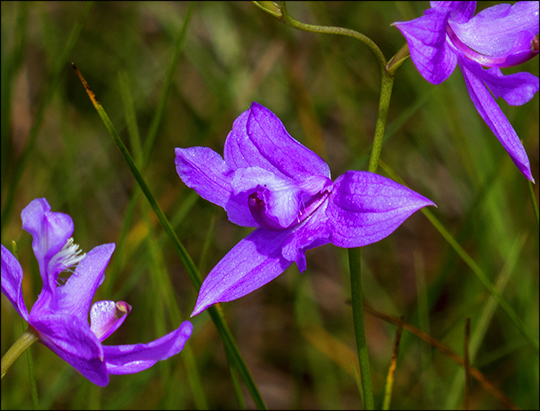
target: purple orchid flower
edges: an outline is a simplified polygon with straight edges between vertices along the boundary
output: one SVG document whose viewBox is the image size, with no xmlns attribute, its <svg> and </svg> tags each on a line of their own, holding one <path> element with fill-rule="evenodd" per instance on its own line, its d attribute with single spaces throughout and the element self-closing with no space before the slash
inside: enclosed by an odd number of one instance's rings
<svg viewBox="0 0 540 411">
<path fill-rule="evenodd" d="M 176 148 L 176 168 L 180 178 L 203 198 L 224 208 L 230 221 L 238 225 L 258 228 L 241 241 L 216 265 L 203 282 L 192 316 L 198 314 L 215 303 L 235 300 L 261 287 L 278 276 L 295 261 L 301 273 L 306 269 L 305 251 L 328 243 L 347 248 L 364 246 L 380 240 L 391 234 L 412 214 L 419 209 L 434 203 L 411 190 L 377 174 L 359 171 L 348 171 L 332 182 L 329 166 L 320 157 L 290 136 L 279 119 L 268 109 L 254 102 L 249 109 L 236 119 L 225 143 L 223 159 L 218 153 L 206 147 Z"/>
<path fill-rule="evenodd" d="M 431 1 L 431 8 L 424 12 L 424 16 L 411 21 L 393 23 L 407 39 L 412 60 L 420 73 L 425 79 L 433 84 L 439 84 L 446 80 L 459 63 L 470 96 L 480 115 L 499 140 L 515 164 L 525 177 L 534 182 L 526 152 L 514 129 L 489 92 L 496 98 L 502 97 L 510 105 L 522 105 L 530 101 L 539 89 L 539 80 L 537 76 L 524 72 L 504 76 L 499 68 L 513 67 L 538 55 L 539 10 L 539 1 L 518 2 L 513 5 L 501 4 L 486 9 L 474 16 L 476 1 Z"/>
<path fill-rule="evenodd" d="M 82 253 L 71 237 L 75 227 L 70 216 L 59 212 L 52 212 L 45 198 L 33 200 L 21 213 L 23 228 L 33 236 L 33 250 L 38 261 L 43 283 L 42 291 L 29 314 L 25 306 L 22 291 L 22 267 L 14 256 L 2 245 L 1 250 L 1 291 L 10 301 L 18 312 L 37 332 L 41 342 L 96 385 L 107 386 L 110 374 L 126 374 L 140 372 L 152 366 L 159 360 L 164 360 L 181 351 L 192 332 L 192 324 L 188 321 L 183 322 L 178 329 L 159 339 L 146 344 L 111 346 L 101 345 L 103 341 L 121 325 L 131 310 L 131 306 L 125 302 L 99 301 L 90 306 L 96 290 L 103 282 L 105 269 L 115 248 L 114 243 L 97 246 L 86 255 Z M 64 271 L 71 271 L 76 264 L 76 269 L 67 280 L 58 276 Z M 87 324 L 89 310 L 91 325 Z"/>
</svg>

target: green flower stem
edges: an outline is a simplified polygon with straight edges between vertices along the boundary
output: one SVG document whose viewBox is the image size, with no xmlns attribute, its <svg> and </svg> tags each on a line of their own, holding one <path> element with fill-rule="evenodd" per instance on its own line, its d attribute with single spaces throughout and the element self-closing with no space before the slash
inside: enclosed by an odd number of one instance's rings
<svg viewBox="0 0 540 411">
<path fill-rule="evenodd" d="M 353 318 L 355 330 L 363 390 L 364 394 L 364 403 L 365 409 L 374 409 L 373 391 L 365 331 L 363 316 L 362 291 L 361 280 L 361 248 L 352 248 L 347 251 L 349 251 L 349 259 L 351 282 L 351 293 L 353 313 Z M 394 79 L 394 75 L 385 70 L 382 72 L 380 101 L 372 150 L 368 168 L 368 172 L 376 172 L 381 152 Z"/>
<path fill-rule="evenodd" d="M 165 214 L 155 199 L 131 155 L 115 129 L 110 119 L 93 92 L 76 66 L 72 64 L 95 108 L 108 131 L 115 142 L 143 192 L 147 198 L 157 217 L 171 241 L 175 250 L 186 270 L 194 286 L 199 290 L 202 283 L 202 278 L 192 259 L 183 245 L 178 238 Z M 267 409 L 250 372 L 242 357 L 231 333 L 222 315 L 214 305 L 207 310 L 215 324 L 227 350 L 230 358 L 233 358 L 238 371 L 246 386 L 255 404 L 258 409 Z"/>
<path fill-rule="evenodd" d="M 39 336 L 33 327 L 29 327 L 27 331 L 21 335 L 21 336 L 10 348 L 2 358 L 1 363 L 1 378 L 3 378 L 7 371 L 17 358 L 33 344 L 39 340 Z"/>
<path fill-rule="evenodd" d="M 379 61 L 381 69 L 381 91 L 378 114 L 372 150 L 369 162 L 368 171 L 375 173 L 377 169 L 382 147 L 395 73 L 400 66 L 404 63 L 409 56 L 409 50 L 406 43 L 388 63 L 380 49 L 370 38 L 354 30 L 338 27 L 311 25 L 299 22 L 294 19 L 289 15 L 285 2 L 254 1 L 254 4 L 287 26 L 304 31 L 316 33 L 334 34 L 348 36 L 359 40 L 368 46 Z M 364 399 L 365 409 L 374 409 L 373 391 L 367 346 L 363 314 L 361 275 L 361 252 L 360 248 L 349 249 L 349 260 L 351 280 L 351 290 L 353 317 Z"/>
<path fill-rule="evenodd" d="M 373 144 L 369 162 L 368 171 L 374 173 L 377 171 L 385 131 L 388 112 L 390 103 L 394 80 L 394 76 L 383 70 L 381 82 L 381 92 L 377 119 Z"/>
<path fill-rule="evenodd" d="M 361 375 L 364 397 L 364 401 L 365 409 L 374 409 L 373 391 L 365 331 L 363 316 L 362 291 L 361 278 L 361 248 L 352 248 L 348 250 L 349 254 L 349 259 L 351 282 L 351 293 L 353 313 L 353 317 Z M 394 79 L 393 75 L 383 70 L 381 82 L 381 91 L 378 114 L 373 145 L 368 168 L 369 172 L 376 172 L 381 152 L 386 125 L 387 117 Z"/>
</svg>

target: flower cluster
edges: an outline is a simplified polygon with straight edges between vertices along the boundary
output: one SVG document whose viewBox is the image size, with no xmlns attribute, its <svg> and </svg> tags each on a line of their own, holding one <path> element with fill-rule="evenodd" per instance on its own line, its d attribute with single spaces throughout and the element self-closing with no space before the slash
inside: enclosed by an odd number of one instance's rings
<svg viewBox="0 0 540 411">
<path fill-rule="evenodd" d="M 82 254 L 71 238 L 75 227 L 70 216 L 59 212 L 52 212 L 46 199 L 35 199 L 21 212 L 23 228 L 32 235 L 34 253 L 38 261 L 43 283 L 43 288 L 29 315 L 25 305 L 22 292 L 23 270 L 17 259 L 2 245 L 1 250 L 1 291 L 11 302 L 19 314 L 37 333 L 41 342 L 92 382 L 100 386 L 108 385 L 110 374 L 124 374 L 137 373 L 150 367 L 160 360 L 164 360 L 181 351 L 192 332 L 192 324 L 188 321 L 182 323 L 178 329 L 159 339 L 146 344 L 109 346 L 101 343 L 124 322 L 132 307 L 125 302 L 99 301 L 90 306 L 96 290 L 104 282 L 104 272 L 115 248 L 115 244 L 105 244 L 94 248 L 87 254 Z M 67 281 L 59 278 L 59 274 L 72 269 L 77 266 Z M 90 325 L 87 319 L 90 312 Z"/>
<path fill-rule="evenodd" d="M 470 97 L 479 114 L 502 144 L 519 170 L 530 180 L 534 182 L 526 152 L 518 136 L 506 117 L 489 92 L 496 98 L 502 97 L 509 105 L 522 105 L 530 101 L 539 89 L 539 78 L 527 72 L 503 75 L 500 69 L 518 65 L 538 55 L 539 11 L 539 1 L 518 2 L 512 6 L 508 4 L 500 4 L 484 10 L 475 16 L 476 1 L 431 1 L 431 8 L 425 11 L 423 16 L 411 21 L 393 23 L 406 38 L 409 46 L 411 58 L 421 75 L 428 81 L 434 84 L 439 84 L 446 80 L 454 70 L 456 65 L 460 66 Z"/>
</svg>

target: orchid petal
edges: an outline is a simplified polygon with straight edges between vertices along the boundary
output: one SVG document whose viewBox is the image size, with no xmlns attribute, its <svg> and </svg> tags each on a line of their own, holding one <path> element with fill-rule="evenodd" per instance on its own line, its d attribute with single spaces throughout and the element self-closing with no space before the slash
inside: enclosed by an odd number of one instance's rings
<svg viewBox="0 0 540 411">
<path fill-rule="evenodd" d="M 407 188 L 389 179 L 373 173 L 357 171 L 349 171 L 336 179 L 327 210 L 329 222 L 332 226 L 330 239 L 333 244 L 345 248 L 365 246 L 385 238 L 398 228 L 407 218 L 422 207 L 435 204 L 426 198 Z"/>
<path fill-rule="evenodd" d="M 193 147 L 189 148 L 175 148 L 176 157 L 175 161 L 177 173 L 185 184 L 189 187 L 194 189 L 201 197 L 225 209 L 231 222 L 243 226 L 257 227 L 257 224 L 251 216 L 247 203 L 247 196 L 244 192 L 234 196 L 231 184 L 233 177 L 233 171 L 222 158 L 219 154 L 209 148 L 203 147 Z"/>
<path fill-rule="evenodd" d="M 104 360 L 104 355 L 101 343 L 90 329 L 87 323 L 74 316 L 66 315 L 41 315 L 34 317 L 33 311 L 30 316 L 30 324 L 39 332 L 41 342 L 62 359 L 66 361 L 90 381 L 99 386 L 105 386 L 110 382 Z"/>
<path fill-rule="evenodd" d="M 131 310 L 132 306 L 122 301 L 117 303 L 113 301 L 98 301 L 92 305 L 90 312 L 91 326 L 92 331 L 100 341 L 104 341 L 109 336 L 118 329 L 127 317 Z"/>
<path fill-rule="evenodd" d="M 80 261 L 74 273 L 68 279 L 65 285 L 58 287 L 56 297 L 50 308 L 57 313 L 63 313 L 73 315 L 84 321 L 88 322 L 88 314 L 92 301 L 97 289 L 104 282 L 104 272 L 115 249 L 115 244 L 111 243 L 98 246 L 88 252 L 84 259 Z"/>
<path fill-rule="evenodd" d="M 271 172 L 283 178 L 288 178 L 298 182 L 309 176 L 318 175 L 330 177 L 330 169 L 323 159 L 291 137 L 280 120 L 268 109 L 257 103 L 253 102 L 250 108 L 235 120 L 233 127 L 226 140 L 224 150 L 224 158 L 228 165 L 234 169 L 254 167 L 259 167 Z"/>
<path fill-rule="evenodd" d="M 175 148 L 176 157 L 175 161 L 177 172 L 184 183 L 189 187 L 194 189 L 203 198 L 221 207 L 225 206 L 231 194 L 232 171 L 219 154 L 207 147 L 193 147 L 189 148 Z"/>
<path fill-rule="evenodd" d="M 287 228 L 296 218 L 299 212 L 300 205 L 299 192 L 296 182 L 290 179 L 282 177 L 259 167 L 251 167 L 236 170 L 232 185 L 235 192 L 243 192 L 252 193 L 256 191 L 260 192 L 261 201 L 263 201 L 264 207 L 262 211 L 268 217 L 275 222 L 276 227 Z M 258 221 L 259 226 L 266 228 L 262 222 Z M 257 222 L 257 219 L 252 210 L 250 211 Z"/>
<path fill-rule="evenodd" d="M 440 84 L 448 78 L 455 68 L 457 61 L 456 55 L 453 51 L 446 43 L 446 27 L 451 11 L 437 8 L 427 10 L 424 16 L 408 22 L 399 22 L 393 23 L 402 33 L 406 37 L 409 47 L 411 57 L 416 67 L 420 73 L 425 79 L 433 84 Z"/>
<path fill-rule="evenodd" d="M 271 231 L 258 228 L 232 248 L 210 272 L 202 284 L 192 317 L 200 313 L 210 306 L 219 302 L 226 302 L 234 300 L 250 293 L 266 284 L 284 272 L 293 263 L 283 257 L 281 252 L 283 243 L 292 230 Z"/>
<path fill-rule="evenodd" d="M 470 97 L 480 115 L 498 139 L 510 156 L 512 160 L 525 177 L 531 181 L 534 182 L 528 157 L 522 144 L 518 136 L 506 117 L 489 92 L 481 78 L 474 74 L 471 70 L 475 70 L 475 65 L 467 60 L 460 57 L 459 61 L 460 65 Z"/>
<path fill-rule="evenodd" d="M 516 3 L 512 6 L 508 4 L 500 4 L 487 8 L 476 15 L 466 23 L 456 24 L 451 20 L 450 25 L 460 40 L 476 52 L 489 56 L 495 57 L 507 55 L 512 50 L 512 54 L 517 52 L 515 45 L 521 33 L 525 32 L 529 34 L 528 44 L 524 42 L 521 47 L 531 50 L 530 41 L 539 31 L 539 1 L 523 1 Z"/>
<path fill-rule="evenodd" d="M 58 212 L 51 212 L 50 206 L 45 198 L 33 200 L 21 213 L 23 228 L 32 235 L 33 239 L 32 246 L 40 267 L 40 272 L 43 280 L 44 286 L 42 293 L 48 293 L 50 298 L 55 291 L 56 285 L 57 275 L 64 268 L 60 267 L 49 267 L 49 262 L 64 246 L 73 233 L 74 227 L 71 217 L 66 214 Z"/>
<path fill-rule="evenodd" d="M 525 104 L 532 99 L 539 89 L 539 78 L 530 73 L 524 72 L 507 75 L 503 75 L 499 68 L 495 67 L 488 70 L 484 69 L 478 64 L 469 60 L 459 57 L 460 67 L 464 67 L 476 77 L 484 82 L 496 98 L 502 97 L 508 104 L 516 106 Z"/>
<path fill-rule="evenodd" d="M 157 361 L 164 360 L 180 352 L 184 347 L 193 330 L 193 325 L 188 321 L 184 321 L 178 329 L 156 340 L 146 344 L 125 345 L 113 346 L 103 346 L 103 348 L 108 374 L 128 374 L 142 371 L 154 365 Z"/>
<path fill-rule="evenodd" d="M 1 291 L 8 299 L 12 304 L 22 318 L 28 321 L 28 313 L 23 299 L 22 286 L 23 272 L 20 264 L 7 248 L 1 245 Z"/>
<path fill-rule="evenodd" d="M 451 11 L 450 20 L 456 22 L 466 22 L 470 20 L 474 15 L 476 7 L 476 1 L 431 1 L 430 4 L 432 8 L 437 8 L 446 10 Z"/>
</svg>

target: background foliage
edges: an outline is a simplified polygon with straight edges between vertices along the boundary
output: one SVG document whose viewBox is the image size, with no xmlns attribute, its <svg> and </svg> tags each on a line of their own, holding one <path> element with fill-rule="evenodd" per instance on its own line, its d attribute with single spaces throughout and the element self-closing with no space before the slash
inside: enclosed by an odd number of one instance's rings
<svg viewBox="0 0 540 411">
<path fill-rule="evenodd" d="M 1 2 L 1 155 L 2 243 L 8 247 L 15 239 L 25 274 L 23 288 L 27 307 L 31 307 L 42 286 L 29 235 L 21 229 L 20 212 L 33 198 L 46 197 L 54 210 L 69 213 L 75 221 L 75 240 L 86 251 L 99 244 L 114 242 L 118 245 L 96 299 L 127 300 L 134 309 L 122 327 L 106 341 L 109 345 L 152 341 L 175 328 L 190 315 L 197 295 L 179 260 L 102 123 L 69 63 L 76 63 L 134 156 L 150 155 L 144 177 L 204 276 L 250 230 L 230 224 L 223 210 L 199 198 L 179 180 L 174 167 L 174 148 L 201 145 L 220 151 L 235 118 L 255 100 L 272 110 L 283 122 L 291 135 L 325 158 L 335 178 L 348 169 L 366 169 L 378 104 L 380 75 L 376 59 L 364 45 L 352 39 L 294 31 L 247 2 L 202 2 L 195 5 L 164 106 L 160 106 L 166 75 L 188 8 L 188 3 L 138 2 Z M 538 333 L 538 234 L 527 183 L 473 107 L 458 68 L 442 86 L 426 83 L 409 60 L 397 73 L 382 159 L 412 188 L 439 205 L 433 212 L 480 266 L 536 337 Z M 271 284 L 235 302 L 222 304 L 225 315 L 268 408 L 358 408 L 361 404 L 351 365 L 356 365 L 346 250 L 327 245 L 307 252 L 308 270 L 300 276 L 295 264 Z M 364 302 L 378 311 L 403 318 L 463 356 L 465 320 L 469 315 L 478 346 L 473 364 L 520 408 L 538 408 L 538 357 L 502 311 L 495 306 L 481 283 L 421 213 L 416 213 L 389 238 L 363 249 Z M 193 318 L 194 332 L 187 351 L 140 374 L 112 377 L 108 387 L 95 387 L 41 344 L 32 347 L 41 408 L 190 408 L 206 404 L 212 408 L 237 408 L 223 345 L 207 313 Z M 462 407 L 464 368 L 404 330 L 397 364 L 392 406 L 401 409 Z M 428 2 L 290 2 L 290 14 L 301 22 L 349 27 L 370 36 L 390 58 L 406 41 L 390 23 L 419 17 Z M 366 325 L 376 402 L 380 406 L 397 327 L 367 314 Z M 539 182 L 538 163 L 539 97 L 521 108 L 499 102 L 525 145 L 535 178 Z M 31 408 L 26 358 L 19 358 L 2 381 L 1 408 Z M 1 354 L 22 334 L 22 322 L 6 298 L 1 299 Z M 494 397 L 474 380 L 470 381 L 472 408 L 504 408 Z M 3 214 L 20 159 L 25 158 L 10 214 Z M 191 387 L 193 375 L 185 370 L 193 358 L 204 388 L 201 396 Z M 159 127 L 150 152 L 142 149 L 153 124 Z M 538 73 L 538 58 L 514 70 Z M 130 220 L 130 199 L 136 195 L 134 215 Z M 494 4 L 479 2 L 478 11 Z M 254 406 L 246 393 L 246 406 Z"/>
</svg>

